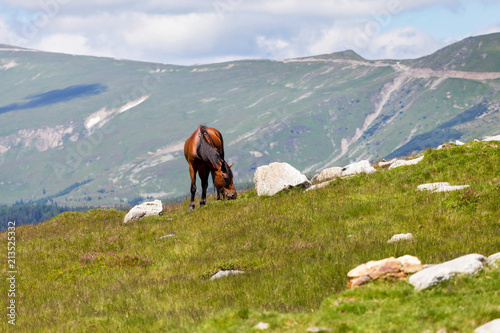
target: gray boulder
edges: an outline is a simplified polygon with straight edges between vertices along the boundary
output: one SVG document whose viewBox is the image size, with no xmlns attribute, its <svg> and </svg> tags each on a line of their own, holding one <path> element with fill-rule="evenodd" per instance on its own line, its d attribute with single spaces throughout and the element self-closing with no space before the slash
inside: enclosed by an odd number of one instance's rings
<svg viewBox="0 0 500 333">
<path fill-rule="evenodd" d="M 131 221 L 136 221 L 146 217 L 153 216 L 159 216 L 162 214 L 163 206 L 160 200 L 155 200 L 151 202 L 146 202 L 139 205 L 134 206 L 126 215 L 123 223 L 125 224 Z"/>
<path fill-rule="evenodd" d="M 343 171 L 341 167 L 334 167 L 322 170 L 319 174 L 315 175 L 311 181 L 312 185 L 316 185 L 324 182 L 329 181 L 341 176 Z"/>
<path fill-rule="evenodd" d="M 479 254 L 469 254 L 446 262 L 428 267 L 413 275 L 409 279 L 409 283 L 413 285 L 418 290 L 422 290 L 440 283 L 451 278 L 457 274 L 474 274 L 483 268 L 483 266 L 487 259 L 483 256 Z"/>
<path fill-rule="evenodd" d="M 342 175 L 343 176 L 353 175 L 361 173 L 368 173 L 368 174 L 372 173 L 376 171 L 376 169 L 370 165 L 369 161 L 365 160 L 362 161 L 350 164 L 344 168 Z"/>
<path fill-rule="evenodd" d="M 305 175 L 302 174 L 288 163 L 281 163 L 275 162 L 268 165 L 258 167 L 254 175 L 253 181 L 258 195 L 266 195 L 271 196 L 285 189 L 296 186 L 302 185 L 308 188 L 311 184 Z"/>
<path fill-rule="evenodd" d="M 489 322 L 479 327 L 474 330 L 475 333 L 496 333 L 500 332 L 500 319 L 496 319 L 494 320 Z"/>
</svg>

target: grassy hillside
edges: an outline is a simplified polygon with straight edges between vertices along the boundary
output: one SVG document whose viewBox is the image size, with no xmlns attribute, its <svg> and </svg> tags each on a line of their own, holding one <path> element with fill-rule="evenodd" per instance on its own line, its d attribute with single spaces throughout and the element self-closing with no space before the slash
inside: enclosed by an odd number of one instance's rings
<svg viewBox="0 0 500 333">
<path fill-rule="evenodd" d="M 298 189 L 282 192 L 272 197 L 257 197 L 254 190 L 239 195 L 238 200 L 216 202 L 212 198 L 207 206 L 187 214 L 188 202 L 165 206 L 163 217 L 153 217 L 123 226 L 124 212 L 113 210 L 93 210 L 86 213 L 63 213 L 45 224 L 17 227 L 16 236 L 18 328 L 27 331 L 170 331 L 190 332 L 227 331 L 251 331 L 259 321 L 271 324 L 270 332 L 303 332 L 310 327 L 328 327 L 337 332 L 409 332 L 436 331 L 441 328 L 466 332 L 500 315 L 498 304 L 500 271 L 488 269 L 476 278 L 462 278 L 417 294 L 407 283 L 380 283 L 345 292 L 347 271 L 366 261 L 408 254 L 419 257 L 423 263 L 437 263 L 470 253 L 489 255 L 500 251 L 500 150 L 497 142 L 476 142 L 443 150 L 426 150 L 421 164 L 336 180 L 325 188 L 307 192 Z M 470 190 L 450 193 L 432 193 L 415 191 L 419 184 L 446 181 L 453 185 L 470 184 Z M 240 269 L 247 273 L 214 281 L 207 279 L 221 269 Z M 415 241 L 386 244 L 393 234 L 409 232 L 415 236 Z M 1 279 L 0 290 L 8 290 L 7 280 Z M 1 244 L 7 244 L 7 233 L 1 233 Z M 0 324 L 2 331 L 9 327 L 4 319 Z"/>
<path fill-rule="evenodd" d="M 500 33 L 464 40 L 427 57 L 405 61 L 388 60 L 368 61 L 351 51 L 283 61 L 251 60 L 196 66 L 174 66 L 114 59 L 56 54 L 16 48 L 0 47 L 0 204 L 11 204 L 21 199 L 25 202 L 56 203 L 62 206 L 104 206 L 127 205 L 136 197 L 173 198 L 185 195 L 189 190 L 189 176 L 181 145 L 199 124 L 214 126 L 224 134 L 227 159 L 234 164 L 237 185 L 250 181 L 257 166 L 277 161 L 289 162 L 303 172 L 312 173 L 325 166 L 342 166 L 361 159 L 377 160 L 392 154 L 402 155 L 456 139 L 465 141 L 497 134 L 500 122 L 500 74 L 480 72 L 497 72 Z"/>
</svg>

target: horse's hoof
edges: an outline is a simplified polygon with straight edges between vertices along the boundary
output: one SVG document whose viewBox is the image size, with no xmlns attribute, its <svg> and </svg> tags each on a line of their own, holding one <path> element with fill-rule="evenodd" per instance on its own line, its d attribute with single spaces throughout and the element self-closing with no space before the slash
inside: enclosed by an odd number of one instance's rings
<svg viewBox="0 0 500 333">
<path fill-rule="evenodd" d="M 195 208 L 191 206 L 189 209 L 189 212 L 193 211 L 194 209 Z"/>
</svg>

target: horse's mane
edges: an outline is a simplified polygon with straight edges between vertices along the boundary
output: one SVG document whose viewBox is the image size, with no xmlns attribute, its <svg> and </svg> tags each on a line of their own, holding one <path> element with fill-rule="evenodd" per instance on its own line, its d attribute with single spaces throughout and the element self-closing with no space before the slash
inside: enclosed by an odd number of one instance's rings
<svg viewBox="0 0 500 333">
<path fill-rule="evenodd" d="M 198 142 L 197 149 L 197 154 L 199 158 L 205 162 L 209 162 L 213 165 L 223 165 L 225 162 L 218 150 L 212 146 L 212 141 L 206 127 L 202 125 L 200 128 L 200 134 L 201 132 L 200 138 Z"/>
</svg>

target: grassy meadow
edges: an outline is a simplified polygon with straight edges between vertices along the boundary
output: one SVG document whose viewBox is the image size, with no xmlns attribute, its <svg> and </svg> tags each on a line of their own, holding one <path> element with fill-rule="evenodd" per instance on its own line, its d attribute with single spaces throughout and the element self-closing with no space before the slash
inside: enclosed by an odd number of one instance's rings
<svg viewBox="0 0 500 333">
<path fill-rule="evenodd" d="M 347 271 L 364 262 L 408 254 L 416 256 L 424 263 L 438 263 L 470 253 L 489 255 L 500 252 L 500 150 L 497 142 L 473 142 L 462 146 L 439 150 L 426 150 L 421 164 L 336 180 L 325 188 L 306 192 L 301 189 L 284 191 L 272 197 L 258 197 L 254 190 L 239 194 L 238 200 L 217 202 L 211 197 L 207 206 L 188 213 L 189 203 L 166 205 L 162 215 L 123 226 L 125 212 L 114 210 L 92 210 L 86 213 L 64 213 L 45 223 L 16 228 L 16 263 L 18 267 L 16 297 L 18 315 L 15 329 L 26 332 L 221 332 L 254 332 L 258 322 L 268 323 L 270 332 L 306 332 L 307 328 L 326 329 L 335 332 L 435 332 L 441 328 L 459 332 L 471 332 L 477 327 L 500 316 L 500 269 L 487 268 L 475 277 L 460 277 L 428 290 L 417 292 L 406 282 L 379 282 L 346 291 Z M 443 181 L 456 185 L 470 184 L 469 190 L 449 193 L 433 193 L 415 190 L 419 184 Z M 222 269 L 240 269 L 246 273 L 213 281 L 208 278 Z M 409 232 L 416 236 L 414 241 L 386 244 L 393 234 Z M 2 314 L 0 331 L 13 328 Z M 7 294 L 8 282 L 4 278 L 0 282 L 0 292 Z M 0 238 L 5 250 L 8 233 L 1 233 Z"/>
</svg>

